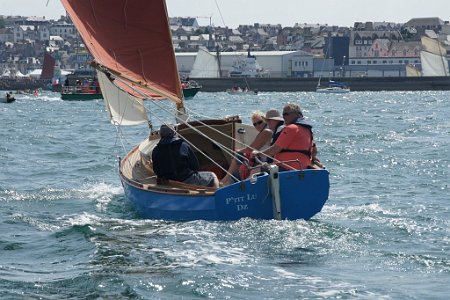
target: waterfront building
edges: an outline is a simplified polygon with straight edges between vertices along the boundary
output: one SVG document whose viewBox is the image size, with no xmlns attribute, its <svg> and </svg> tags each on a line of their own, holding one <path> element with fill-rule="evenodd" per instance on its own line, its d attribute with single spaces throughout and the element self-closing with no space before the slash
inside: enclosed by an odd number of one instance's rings
<svg viewBox="0 0 450 300">
<path fill-rule="evenodd" d="M 72 23 L 68 23 L 64 21 L 60 21 L 62 22 L 57 22 L 51 25 L 50 28 L 50 35 L 55 36 L 59 36 L 63 38 L 64 40 L 76 38 L 77 32 L 74 25 Z"/>
<path fill-rule="evenodd" d="M 314 57 L 312 54 L 300 51 L 251 51 L 251 55 L 255 56 L 257 61 L 262 68 L 268 71 L 270 77 L 312 77 L 314 74 Z M 247 56 L 248 52 L 220 52 L 221 68 L 223 77 L 229 77 L 233 65 L 237 60 Z M 184 53 L 176 53 L 177 64 L 180 72 L 187 75 L 192 69 L 197 53 L 198 52 L 186 52 Z"/>
</svg>

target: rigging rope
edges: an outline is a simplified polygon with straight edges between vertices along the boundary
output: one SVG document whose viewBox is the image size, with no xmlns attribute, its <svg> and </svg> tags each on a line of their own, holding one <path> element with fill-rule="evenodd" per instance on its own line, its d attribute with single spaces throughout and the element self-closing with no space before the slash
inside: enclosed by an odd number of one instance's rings
<svg viewBox="0 0 450 300">
<path fill-rule="evenodd" d="M 236 155 L 238 152 L 220 143 L 207 135 L 194 126 L 188 123 L 188 119 L 184 120 L 183 118 L 177 118 L 177 121 L 194 131 L 199 135 L 203 137 L 217 146 L 225 153 L 236 159 L 239 162 L 248 166 L 248 159 L 241 160 L 239 155 Z M 231 141 L 239 143 L 252 150 L 258 150 L 235 138 L 205 123 L 201 119 L 193 118 L 192 120 L 196 122 Z M 177 132 L 180 137 L 201 154 L 215 165 L 228 174 L 235 180 L 239 181 L 234 175 L 228 172 L 228 170 L 223 167 L 203 151 L 196 146 L 179 132 Z M 175 113 L 179 114 L 185 114 L 185 112 L 172 107 L 168 108 L 163 105 L 161 101 L 150 101 L 151 104 L 156 106 L 163 111 L 170 114 L 175 115 Z M 132 89 L 143 98 L 150 100 L 146 94 L 139 90 L 134 88 L 129 82 L 124 80 L 119 76 L 115 76 L 115 80 L 118 80 Z M 115 122 L 114 124 L 117 132 L 117 136 L 121 141 L 124 151 L 126 152 L 125 146 L 122 141 L 122 139 L 126 140 L 124 135 L 120 127 L 121 125 Z M 163 124 L 167 125 L 169 124 L 160 117 L 155 114 L 153 116 Z M 186 112 L 194 112 L 194 111 L 185 107 Z M 202 116 L 202 115 L 195 112 L 198 116 Z M 202 117 L 211 118 L 203 115 Z M 269 157 L 268 155 L 262 154 L 264 156 Z M 153 128 L 149 126 L 152 132 Z M 122 119 L 125 115 L 121 115 Z M 279 161 L 274 159 L 274 161 L 279 162 Z"/>
</svg>

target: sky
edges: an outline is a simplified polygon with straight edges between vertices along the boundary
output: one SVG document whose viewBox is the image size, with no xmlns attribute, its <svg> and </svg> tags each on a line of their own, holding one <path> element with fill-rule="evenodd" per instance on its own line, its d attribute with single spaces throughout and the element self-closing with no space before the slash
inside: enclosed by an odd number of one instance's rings
<svg viewBox="0 0 450 300">
<path fill-rule="evenodd" d="M 450 0 L 432 0 L 428 1 L 420 0 L 384 0 L 372 1 L 350 0 L 322 0 L 318 1 L 294 0 L 166 0 L 170 17 L 198 17 L 199 25 L 207 25 L 211 22 L 215 26 L 227 26 L 231 28 L 236 28 L 240 25 L 251 25 L 258 23 L 280 24 L 284 27 L 292 26 L 298 23 L 339 25 L 348 27 L 353 26 L 354 22 L 364 22 L 368 21 L 404 23 L 414 17 L 439 17 L 445 21 L 450 20 Z M 0 15 L 44 16 L 48 19 L 57 19 L 66 13 L 59 0 L 0 0 Z"/>
</svg>

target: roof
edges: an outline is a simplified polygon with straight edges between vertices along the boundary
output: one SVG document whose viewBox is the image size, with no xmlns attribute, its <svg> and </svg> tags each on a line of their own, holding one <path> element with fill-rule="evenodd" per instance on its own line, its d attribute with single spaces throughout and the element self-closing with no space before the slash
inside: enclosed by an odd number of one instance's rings
<svg viewBox="0 0 450 300">
<path fill-rule="evenodd" d="M 404 24 L 407 26 L 419 26 L 434 25 L 432 26 L 440 25 L 444 25 L 444 21 L 437 17 L 429 17 L 425 18 L 413 18 L 406 23 Z"/>
<path fill-rule="evenodd" d="M 280 56 L 296 54 L 308 56 L 312 56 L 312 54 L 299 50 L 295 51 L 251 51 L 251 55 L 260 56 Z M 238 52 L 221 52 L 220 55 L 223 56 L 227 56 L 248 55 L 247 51 L 240 51 Z M 197 52 L 177 52 L 176 56 L 184 57 L 183 56 L 189 57 L 197 54 Z M 216 53 L 211 51 L 210 51 L 210 53 Z"/>
<path fill-rule="evenodd" d="M 31 25 L 20 25 L 19 27 L 24 31 L 31 30 L 35 30 L 35 26 Z"/>
</svg>

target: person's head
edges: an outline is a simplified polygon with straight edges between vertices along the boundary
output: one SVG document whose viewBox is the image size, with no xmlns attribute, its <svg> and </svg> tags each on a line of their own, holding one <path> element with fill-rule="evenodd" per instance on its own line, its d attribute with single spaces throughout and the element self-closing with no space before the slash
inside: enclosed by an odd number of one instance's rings
<svg viewBox="0 0 450 300">
<path fill-rule="evenodd" d="M 265 127 L 266 123 L 263 118 L 264 116 L 262 112 L 258 110 L 252 113 L 251 120 L 254 127 L 259 131 L 263 130 Z"/>
<path fill-rule="evenodd" d="M 178 139 L 174 126 L 170 124 L 165 124 L 161 125 L 159 132 L 162 144 L 163 143 L 169 143 L 174 140 Z"/>
<path fill-rule="evenodd" d="M 303 114 L 299 105 L 292 103 L 288 103 L 284 106 L 283 111 L 283 117 L 286 124 L 291 124 L 296 120 L 299 118 L 303 117 Z"/>
<path fill-rule="evenodd" d="M 275 130 L 277 126 L 279 123 L 284 121 L 277 109 L 271 109 L 269 110 L 268 110 L 263 118 L 266 122 L 271 130 Z"/>
</svg>

